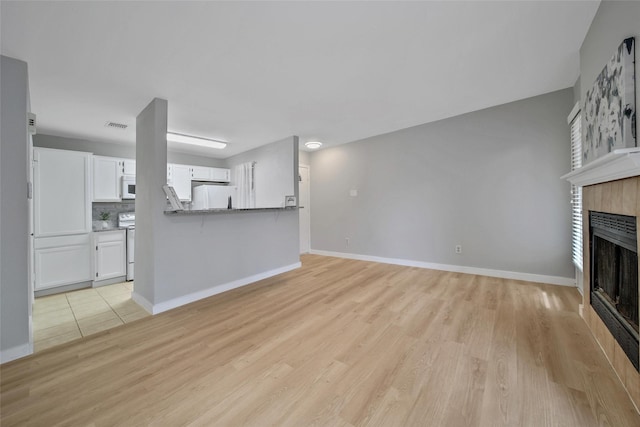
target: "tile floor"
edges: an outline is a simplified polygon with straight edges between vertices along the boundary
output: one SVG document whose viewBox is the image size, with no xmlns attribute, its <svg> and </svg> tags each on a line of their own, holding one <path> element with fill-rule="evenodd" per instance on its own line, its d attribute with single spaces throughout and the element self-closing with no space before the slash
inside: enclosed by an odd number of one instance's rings
<svg viewBox="0 0 640 427">
<path fill-rule="evenodd" d="M 148 316 L 148 313 L 131 299 L 131 294 L 133 287 L 133 282 L 125 282 L 101 287 L 85 289 L 65 293 L 42 297 L 35 299 L 33 310 L 34 352 L 37 352 L 66 342 L 111 328 Z"/>
</svg>

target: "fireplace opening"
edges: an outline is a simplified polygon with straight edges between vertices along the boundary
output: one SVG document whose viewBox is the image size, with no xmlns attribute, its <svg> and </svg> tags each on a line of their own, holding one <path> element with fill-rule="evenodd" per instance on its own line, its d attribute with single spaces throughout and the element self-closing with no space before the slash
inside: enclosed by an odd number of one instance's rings
<svg viewBox="0 0 640 427">
<path fill-rule="evenodd" d="M 636 217 L 597 212 L 590 212 L 590 218 L 591 290 L 591 304 L 637 370 L 639 370 L 639 339 L 638 290 L 638 264 L 636 222 Z"/>
</svg>

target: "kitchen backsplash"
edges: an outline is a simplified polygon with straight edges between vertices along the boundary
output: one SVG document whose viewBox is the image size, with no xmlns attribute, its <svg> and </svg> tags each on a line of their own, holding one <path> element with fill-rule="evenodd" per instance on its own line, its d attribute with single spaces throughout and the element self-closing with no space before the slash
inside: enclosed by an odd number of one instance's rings
<svg viewBox="0 0 640 427">
<path fill-rule="evenodd" d="M 102 221 L 100 217 L 102 212 L 107 212 L 111 215 L 108 221 L 109 225 L 109 228 L 118 226 L 118 214 L 124 212 L 135 212 L 135 201 L 128 201 L 126 202 L 112 202 L 100 203 L 96 202 L 92 203 L 92 219 L 94 224 L 94 228 L 101 228 Z"/>
</svg>

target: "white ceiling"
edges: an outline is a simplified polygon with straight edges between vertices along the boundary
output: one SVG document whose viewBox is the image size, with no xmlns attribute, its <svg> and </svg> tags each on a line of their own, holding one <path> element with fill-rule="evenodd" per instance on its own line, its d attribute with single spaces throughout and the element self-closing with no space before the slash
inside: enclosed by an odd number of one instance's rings
<svg viewBox="0 0 640 427">
<path fill-rule="evenodd" d="M 226 150 L 205 151 L 195 148 L 189 152 L 223 158 L 292 135 L 299 135 L 301 142 L 318 139 L 328 147 L 572 86 L 579 75 L 579 49 L 600 2 L 595 1 L 421 2 L 16 2 L 1 2 L 1 53 L 28 62 L 32 111 L 37 114 L 39 132 L 108 142 L 135 143 L 135 117 L 155 96 L 169 100 L 169 130 L 230 141 Z M 130 125 L 126 131 L 104 127 L 107 120 Z"/>
</svg>

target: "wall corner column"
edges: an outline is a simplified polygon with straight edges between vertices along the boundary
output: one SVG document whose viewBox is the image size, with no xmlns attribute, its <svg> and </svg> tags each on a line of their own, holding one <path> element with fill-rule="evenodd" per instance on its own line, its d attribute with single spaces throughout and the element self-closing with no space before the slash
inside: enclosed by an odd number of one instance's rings
<svg viewBox="0 0 640 427">
<path fill-rule="evenodd" d="M 28 68 L 26 62 L 5 56 L 0 56 L 0 90 L 1 94 L 0 113 L 0 236 L 0 363 L 8 362 L 32 353 L 30 306 L 31 300 L 29 281 L 29 206 L 27 196 L 28 166 L 28 154 L 27 111 L 29 107 L 28 94 Z"/>
<path fill-rule="evenodd" d="M 159 261 L 157 230 L 163 219 L 163 212 L 166 206 L 166 197 L 162 188 L 166 184 L 167 146 L 166 136 L 167 130 L 168 102 L 162 99 L 154 98 L 137 117 L 136 122 L 136 201 L 135 205 L 136 219 L 136 240 L 135 249 L 136 275 L 133 295 L 133 299 L 151 312 L 156 302 L 157 273 Z"/>
</svg>

